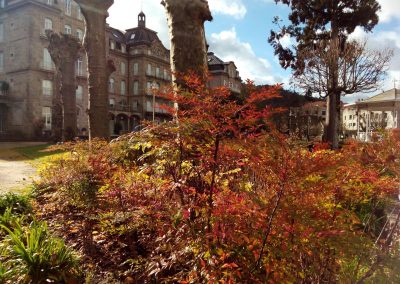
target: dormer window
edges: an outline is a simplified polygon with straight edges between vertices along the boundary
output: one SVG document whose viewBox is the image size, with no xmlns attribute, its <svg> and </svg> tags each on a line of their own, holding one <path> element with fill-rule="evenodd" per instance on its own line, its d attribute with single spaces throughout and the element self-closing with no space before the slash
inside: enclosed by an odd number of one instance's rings
<svg viewBox="0 0 400 284">
<path fill-rule="evenodd" d="M 131 40 L 135 39 L 135 35 L 137 34 L 133 33 L 130 37 Z"/>
</svg>

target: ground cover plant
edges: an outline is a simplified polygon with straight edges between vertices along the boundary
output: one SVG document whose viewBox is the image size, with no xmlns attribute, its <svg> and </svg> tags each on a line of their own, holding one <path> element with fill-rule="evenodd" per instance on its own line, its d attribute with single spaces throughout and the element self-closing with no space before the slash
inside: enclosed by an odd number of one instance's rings
<svg viewBox="0 0 400 284">
<path fill-rule="evenodd" d="M 36 221 L 28 197 L 19 195 L 8 194 L 0 197 L 0 283 L 33 283 L 37 284 L 44 283 L 77 283 L 80 276 L 78 264 L 78 257 L 72 250 L 65 245 L 62 239 L 54 237 L 49 231 L 46 223 L 42 221 Z"/>
<path fill-rule="evenodd" d="M 394 281 L 397 246 L 392 228 L 388 226 L 386 213 L 399 186 L 400 141 L 398 132 L 370 144 L 361 144 L 349 140 L 340 151 L 332 151 L 324 144 L 317 145 L 312 152 L 299 145 L 295 140 L 276 131 L 269 120 L 277 110 L 256 107 L 263 101 L 275 98 L 279 91 L 279 86 L 257 89 L 249 83 L 250 95 L 242 102 L 234 101 L 227 89 L 208 90 L 195 76 L 185 76 L 185 89 L 164 94 L 168 98 L 174 98 L 179 104 L 179 110 L 169 109 L 176 117 L 175 121 L 159 125 L 149 125 L 139 132 L 129 134 L 109 143 L 101 141 L 81 142 L 62 146 L 67 154 L 52 160 L 42 172 L 42 180 L 37 184 L 35 210 L 38 219 L 47 221 L 52 230 L 63 236 L 67 243 L 81 252 L 87 283 L 197 283 L 352 283 L 368 281 Z"/>
</svg>

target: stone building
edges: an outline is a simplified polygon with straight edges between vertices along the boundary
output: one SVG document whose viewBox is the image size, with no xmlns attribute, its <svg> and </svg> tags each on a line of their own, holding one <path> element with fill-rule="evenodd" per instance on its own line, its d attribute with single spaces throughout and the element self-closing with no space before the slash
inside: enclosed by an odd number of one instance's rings
<svg viewBox="0 0 400 284">
<path fill-rule="evenodd" d="M 52 30 L 56 32 L 71 34 L 82 40 L 85 29 L 85 22 L 78 5 L 73 0 L 0 0 L 0 139 L 16 139 L 49 136 L 52 128 L 52 107 L 54 95 L 59 89 L 55 76 L 55 68 L 47 48 L 49 43 L 44 30 Z M 117 135 L 138 129 L 141 121 L 145 119 L 160 122 L 171 118 L 161 106 L 169 103 L 158 95 L 158 89 L 171 85 L 170 58 L 169 50 L 165 48 L 158 37 L 156 32 L 146 27 L 146 16 L 142 11 L 138 16 L 138 27 L 122 31 L 107 26 L 107 35 L 105 40 L 108 46 L 108 57 L 114 61 L 117 70 L 109 77 L 109 114 L 109 126 L 111 135 Z M 88 127 L 87 109 L 88 95 L 87 72 L 87 59 L 83 52 L 76 63 L 77 86 L 75 95 L 77 99 L 77 134 L 86 135 Z M 211 53 L 208 57 L 211 76 L 210 86 L 227 86 L 234 92 L 240 92 L 240 77 L 233 62 L 226 63 Z"/>
<path fill-rule="evenodd" d="M 301 139 L 305 139 L 308 141 L 312 140 L 321 142 L 326 118 L 326 101 L 315 101 L 313 102 L 309 102 L 299 107 L 294 107 L 290 108 L 289 113 L 289 133 L 295 134 Z"/>
<path fill-rule="evenodd" d="M 358 101 L 354 103 L 345 105 L 342 112 L 343 130 L 343 134 L 347 137 L 354 138 L 363 141 L 370 141 L 374 132 L 381 130 L 400 128 L 400 89 L 392 89 L 367 99 Z"/>
<path fill-rule="evenodd" d="M 242 81 L 239 75 L 236 65 L 232 61 L 228 62 L 225 62 L 218 57 L 212 52 L 208 52 L 207 56 L 208 60 L 208 66 L 210 78 L 208 83 L 211 88 L 222 86 L 229 88 L 232 92 L 237 94 L 241 92 L 241 87 Z"/>
<path fill-rule="evenodd" d="M 58 88 L 55 79 L 55 68 L 47 48 L 49 43 L 45 34 L 46 29 L 76 35 L 79 39 L 83 38 L 85 24 L 78 5 L 70 0 L 9 0 L 0 2 L 0 81 L 2 86 L 0 94 L 0 139 L 29 138 L 42 135 L 50 132 L 52 123 L 52 102 L 54 94 Z M 85 57 L 83 53 L 76 64 L 77 84 L 78 129 L 83 130 L 87 127 L 87 120 L 85 111 L 87 107 L 87 82 Z"/>
<path fill-rule="evenodd" d="M 141 120 L 153 120 L 157 122 L 163 121 L 169 119 L 170 117 L 162 106 L 170 103 L 156 94 L 161 88 L 171 86 L 170 57 L 169 50 L 165 48 L 158 37 L 156 32 L 146 27 L 146 16 L 142 11 L 138 16 L 138 26 L 123 32 L 108 26 L 109 48 L 109 57 L 114 61 L 117 71 L 112 74 L 109 79 L 110 125 L 110 130 L 112 134 L 118 134 L 137 129 Z"/>
</svg>

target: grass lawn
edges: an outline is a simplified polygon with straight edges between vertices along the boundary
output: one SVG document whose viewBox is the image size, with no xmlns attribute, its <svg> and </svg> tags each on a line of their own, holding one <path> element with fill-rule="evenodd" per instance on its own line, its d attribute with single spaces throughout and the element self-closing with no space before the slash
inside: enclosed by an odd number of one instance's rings
<svg viewBox="0 0 400 284">
<path fill-rule="evenodd" d="M 60 151 L 49 151 L 48 148 L 52 145 L 48 144 L 31 146 L 26 147 L 16 148 L 14 150 L 25 157 L 31 162 L 35 163 L 40 162 L 38 163 L 45 161 L 46 159 L 58 154 L 63 153 Z"/>
</svg>

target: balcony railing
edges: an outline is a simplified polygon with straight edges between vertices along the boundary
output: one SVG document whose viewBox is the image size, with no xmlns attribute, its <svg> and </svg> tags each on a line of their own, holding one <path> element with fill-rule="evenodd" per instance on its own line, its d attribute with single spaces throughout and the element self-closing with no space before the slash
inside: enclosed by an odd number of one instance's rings
<svg viewBox="0 0 400 284">
<path fill-rule="evenodd" d="M 43 62 L 43 60 L 40 64 L 40 68 L 44 70 L 51 71 L 55 71 L 55 67 L 54 63 L 47 62 Z"/>
<path fill-rule="evenodd" d="M 146 76 L 156 78 L 162 80 L 169 81 L 173 80 L 171 78 L 171 76 L 164 76 L 164 74 L 160 73 L 161 74 L 157 74 L 154 72 L 150 72 L 146 71 Z"/>
<path fill-rule="evenodd" d="M 129 106 L 127 105 L 120 105 L 116 104 L 118 105 L 109 105 L 109 110 L 117 111 L 121 111 L 125 112 L 136 111 L 134 110 Z"/>
</svg>

